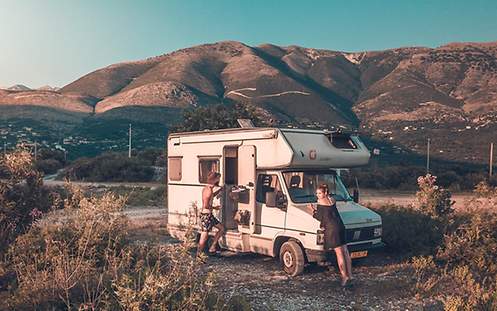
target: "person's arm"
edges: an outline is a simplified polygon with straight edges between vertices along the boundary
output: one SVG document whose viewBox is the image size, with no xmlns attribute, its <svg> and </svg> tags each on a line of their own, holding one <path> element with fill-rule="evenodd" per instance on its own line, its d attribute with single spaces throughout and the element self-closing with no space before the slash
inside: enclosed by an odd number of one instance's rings
<svg viewBox="0 0 497 311">
<path fill-rule="evenodd" d="M 316 207 L 312 204 L 308 204 L 308 208 L 311 210 L 313 218 L 314 218 L 318 220 L 320 220 L 319 214 L 318 212 L 317 205 Z"/>
</svg>

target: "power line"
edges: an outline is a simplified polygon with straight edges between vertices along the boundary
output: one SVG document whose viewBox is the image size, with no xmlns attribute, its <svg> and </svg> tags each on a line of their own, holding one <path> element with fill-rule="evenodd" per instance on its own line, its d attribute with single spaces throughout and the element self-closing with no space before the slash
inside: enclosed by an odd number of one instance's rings
<svg viewBox="0 0 497 311">
<path fill-rule="evenodd" d="M 129 126 L 129 144 L 128 157 L 131 158 L 132 142 L 132 128 L 130 123 Z"/>
<path fill-rule="evenodd" d="M 491 143 L 490 144 L 490 149 L 489 166 L 489 178 L 491 178 L 493 173 L 493 144 L 494 146 L 493 142 Z"/>
<path fill-rule="evenodd" d="M 428 138 L 427 141 L 427 152 L 426 169 L 426 173 L 428 174 L 430 170 L 430 138 Z"/>
</svg>

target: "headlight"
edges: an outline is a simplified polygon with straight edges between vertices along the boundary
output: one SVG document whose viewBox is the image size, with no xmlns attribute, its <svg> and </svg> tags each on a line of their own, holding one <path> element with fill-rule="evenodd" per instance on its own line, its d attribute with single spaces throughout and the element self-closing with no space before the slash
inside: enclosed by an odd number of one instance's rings
<svg viewBox="0 0 497 311">
<path fill-rule="evenodd" d="M 382 234 L 382 227 L 376 227 L 378 228 L 374 228 L 374 237 L 380 237 Z"/>
<path fill-rule="evenodd" d="M 316 244 L 319 245 L 324 245 L 324 230 L 318 229 L 317 231 L 317 235 Z"/>
</svg>

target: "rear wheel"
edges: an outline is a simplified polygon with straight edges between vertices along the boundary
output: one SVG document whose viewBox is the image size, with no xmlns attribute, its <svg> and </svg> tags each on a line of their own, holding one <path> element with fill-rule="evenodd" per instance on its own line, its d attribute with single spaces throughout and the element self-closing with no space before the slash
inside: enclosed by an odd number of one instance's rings
<svg viewBox="0 0 497 311">
<path fill-rule="evenodd" d="M 304 255 L 302 249 L 298 243 L 294 241 L 287 241 L 281 246 L 280 251 L 280 261 L 282 265 L 284 271 L 288 274 L 292 276 L 296 276 L 302 274 L 304 268 L 305 262 Z"/>
</svg>

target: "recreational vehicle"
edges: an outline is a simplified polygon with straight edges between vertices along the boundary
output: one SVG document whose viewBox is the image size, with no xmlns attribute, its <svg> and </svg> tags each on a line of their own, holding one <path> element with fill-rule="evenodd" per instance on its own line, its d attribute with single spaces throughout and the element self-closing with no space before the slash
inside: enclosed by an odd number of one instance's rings
<svg viewBox="0 0 497 311">
<path fill-rule="evenodd" d="M 328 252 L 323 250 L 324 237 L 318 223 L 306 205 L 316 201 L 315 190 L 319 184 L 326 183 L 337 202 L 337 208 L 346 227 L 347 244 L 353 258 L 365 257 L 371 249 L 381 247 L 382 221 L 378 214 L 358 204 L 358 192 L 351 196 L 340 178 L 340 169 L 366 165 L 371 154 L 358 136 L 354 135 L 328 131 L 274 128 L 238 128 L 231 129 L 169 134 L 168 141 L 168 230 L 172 236 L 183 237 L 188 227 L 198 230 L 202 199 L 202 190 L 206 183 L 207 175 L 211 170 L 221 173 L 221 191 L 219 197 L 221 208 L 216 215 L 227 230 L 219 242 L 222 248 L 237 252 L 252 252 L 279 258 L 285 271 L 291 275 L 298 275 L 302 272 L 306 263 L 327 262 Z"/>
</svg>

